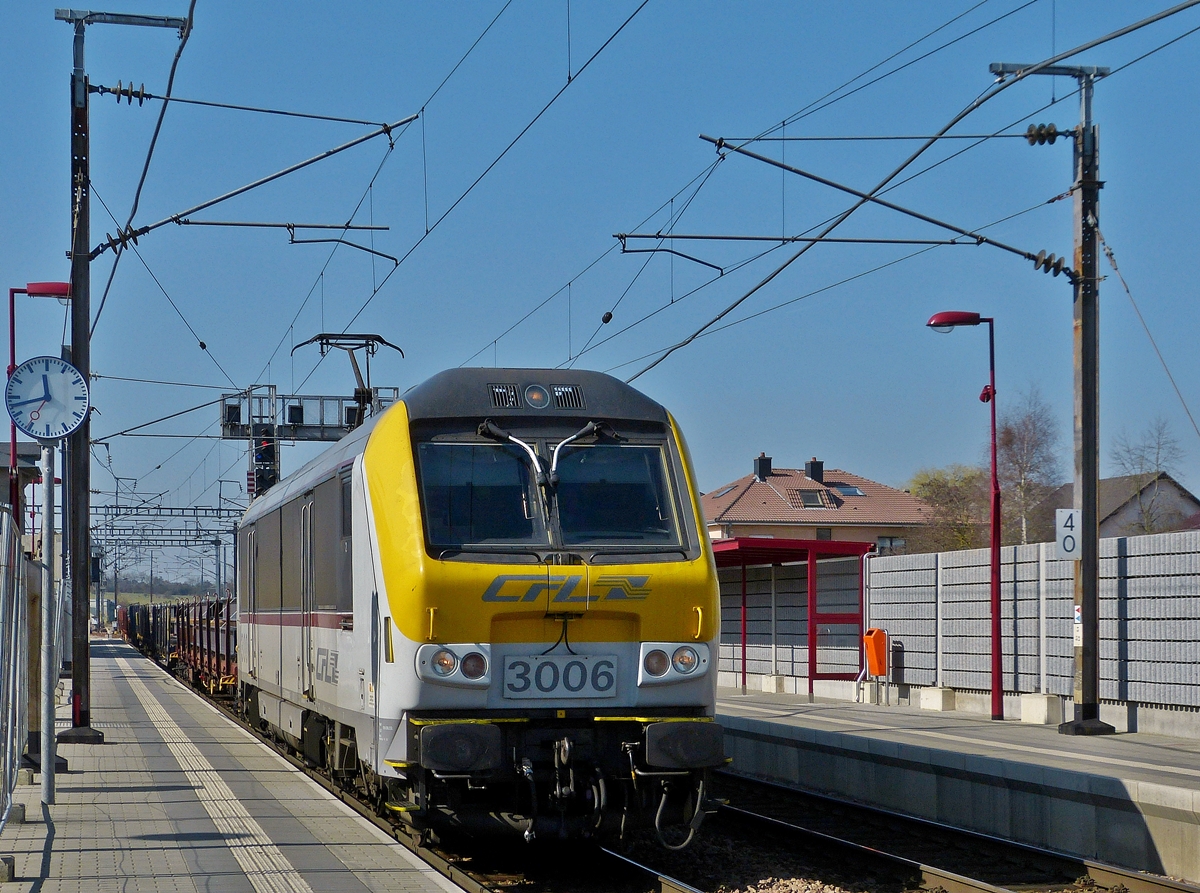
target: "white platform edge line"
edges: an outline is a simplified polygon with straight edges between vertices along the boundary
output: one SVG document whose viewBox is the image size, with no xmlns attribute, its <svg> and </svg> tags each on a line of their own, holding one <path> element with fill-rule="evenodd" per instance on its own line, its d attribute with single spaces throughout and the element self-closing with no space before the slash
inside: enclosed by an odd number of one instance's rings
<svg viewBox="0 0 1200 893">
<path fill-rule="evenodd" d="M 806 720 L 879 732 L 883 731 L 972 744 L 977 747 L 993 747 L 999 749 L 1062 758 L 1065 752 L 1050 749 L 1012 743 L 987 740 L 941 732 L 900 727 L 889 729 L 881 729 L 878 723 L 868 723 L 813 714 L 805 711 L 794 716 L 803 716 Z M 1105 756 L 1071 752 L 1070 757 L 1084 762 L 1179 775 L 1200 779 L 1200 770 L 1160 765 Z M 741 703 L 718 700 L 718 705 L 725 703 L 732 709 L 761 713 L 783 720 L 789 716 L 776 710 Z M 1133 783 L 1139 783 L 1133 779 L 1121 779 Z"/>
<path fill-rule="evenodd" d="M 300 772 L 284 758 L 255 735 L 231 720 L 224 712 L 207 701 L 152 660 L 145 658 L 145 666 L 195 700 L 200 705 L 222 720 L 227 726 L 246 741 L 254 744 L 280 766 L 300 779 L 315 793 L 353 820 L 402 858 L 415 870 L 425 875 L 447 893 L 462 893 L 463 888 L 455 884 L 367 819 L 307 775 Z"/>
</svg>

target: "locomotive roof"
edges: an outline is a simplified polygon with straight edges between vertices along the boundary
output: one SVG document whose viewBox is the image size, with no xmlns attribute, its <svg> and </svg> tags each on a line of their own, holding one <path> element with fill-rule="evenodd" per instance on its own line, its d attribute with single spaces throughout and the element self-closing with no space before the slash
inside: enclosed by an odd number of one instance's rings
<svg viewBox="0 0 1200 893">
<path fill-rule="evenodd" d="M 410 420 L 455 418 L 481 418 L 495 415 L 546 418 L 565 414 L 603 418 L 636 420 L 667 423 L 667 411 L 658 403 L 617 378 L 595 371 L 555 369 L 458 368 L 440 372 L 404 394 Z M 539 387 L 547 402 L 536 406 Z"/>
</svg>

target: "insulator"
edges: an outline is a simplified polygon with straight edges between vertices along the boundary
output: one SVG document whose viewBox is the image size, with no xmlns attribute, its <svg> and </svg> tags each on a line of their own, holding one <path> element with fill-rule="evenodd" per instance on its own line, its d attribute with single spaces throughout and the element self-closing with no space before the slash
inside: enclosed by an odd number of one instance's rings
<svg viewBox="0 0 1200 893">
<path fill-rule="evenodd" d="M 1030 125 L 1026 132 L 1026 138 L 1030 145 L 1043 145 L 1047 143 L 1053 144 L 1057 140 L 1059 133 L 1056 126 L 1052 123 L 1048 125 L 1044 124 Z"/>
<path fill-rule="evenodd" d="M 1043 250 L 1039 252 L 1034 260 L 1035 269 L 1040 270 L 1046 262 L 1046 251 Z"/>
<path fill-rule="evenodd" d="M 142 106 L 145 100 L 146 96 L 145 86 L 143 82 L 140 86 L 139 95 L 139 106 Z"/>
<path fill-rule="evenodd" d="M 119 80 L 114 93 L 117 104 L 119 103 L 121 97 L 122 89 L 122 82 Z"/>
<path fill-rule="evenodd" d="M 1056 277 L 1062 273 L 1064 266 L 1064 257 L 1058 257 L 1053 264 L 1053 275 Z"/>
<path fill-rule="evenodd" d="M 602 324 L 606 324 L 610 322 L 613 317 L 612 312 L 606 311 L 602 317 Z"/>
</svg>

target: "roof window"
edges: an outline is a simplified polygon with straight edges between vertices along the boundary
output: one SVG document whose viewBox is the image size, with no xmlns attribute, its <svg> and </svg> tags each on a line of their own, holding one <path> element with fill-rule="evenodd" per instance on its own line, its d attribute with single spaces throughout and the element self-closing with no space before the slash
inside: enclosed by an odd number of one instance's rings
<svg viewBox="0 0 1200 893">
<path fill-rule="evenodd" d="M 833 484 L 832 489 L 836 490 L 842 496 L 865 496 L 865 494 L 859 487 L 846 484 Z"/>
<path fill-rule="evenodd" d="M 815 490 L 799 490 L 796 491 L 800 504 L 804 508 L 825 508 L 825 503 L 821 491 Z"/>
</svg>

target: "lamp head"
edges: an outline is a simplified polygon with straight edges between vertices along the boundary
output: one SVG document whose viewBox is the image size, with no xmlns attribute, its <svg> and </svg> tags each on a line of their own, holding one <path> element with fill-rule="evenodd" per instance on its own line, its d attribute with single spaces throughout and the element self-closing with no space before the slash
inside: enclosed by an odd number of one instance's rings
<svg viewBox="0 0 1200 893">
<path fill-rule="evenodd" d="M 927 326 L 937 332 L 946 333 L 950 332 L 953 328 L 961 326 L 978 326 L 982 320 L 980 314 L 974 312 L 956 311 L 944 311 L 935 314 L 927 321 Z"/>
<path fill-rule="evenodd" d="M 28 296 L 35 297 L 68 299 L 71 295 L 71 286 L 69 282 L 33 282 L 27 283 L 25 291 Z"/>
</svg>

